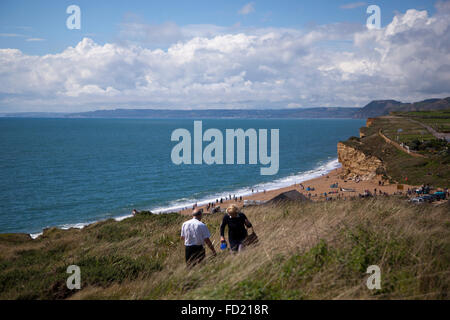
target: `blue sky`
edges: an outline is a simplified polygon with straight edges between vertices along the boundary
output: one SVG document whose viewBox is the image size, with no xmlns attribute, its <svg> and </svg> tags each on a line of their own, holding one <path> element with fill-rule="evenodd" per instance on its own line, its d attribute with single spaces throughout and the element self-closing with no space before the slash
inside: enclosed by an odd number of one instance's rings
<svg viewBox="0 0 450 320">
<path fill-rule="evenodd" d="M 378 1 L 374 2 L 345 0 L 341 1 L 320 0 L 310 1 L 290 0 L 268 1 L 243 1 L 167 0 L 163 1 L 141 0 L 120 1 L 116 0 L 75 1 L 47 0 L 34 1 L 18 0 L 1 0 L 0 5 L 0 48 L 17 48 L 28 54 L 45 54 L 58 52 L 69 46 L 74 46 L 84 37 L 89 37 L 101 44 L 116 41 L 122 23 L 132 20 L 150 24 L 162 24 L 169 21 L 181 27 L 194 24 L 208 24 L 228 27 L 238 24 L 243 27 L 269 27 L 308 28 L 317 24 L 321 25 L 339 22 L 347 22 L 364 24 L 367 18 L 366 9 L 369 4 L 377 4 L 382 10 L 382 26 L 391 21 L 395 13 L 405 11 L 410 8 L 426 10 L 432 14 L 435 10 L 433 1 L 427 0 Z M 67 17 L 66 8 L 74 3 L 81 8 L 81 30 L 68 30 L 65 24 Z M 255 9 L 246 15 L 238 12 L 248 3 Z"/>
<path fill-rule="evenodd" d="M 208 108 L 261 108 L 361 107 L 373 100 L 392 99 L 409 102 L 450 96 L 450 0 L 387 0 L 372 2 L 355 0 L 273 1 L 256 0 L 252 1 L 120 1 L 114 0 L 68 1 L 62 0 L 48 1 L 0 0 L 0 112 L 44 111 L 69 112 L 122 108 L 204 109 Z M 81 10 L 81 30 L 68 30 L 66 8 L 77 4 Z M 368 5 L 379 5 L 381 13 L 381 28 L 367 28 Z"/>
</svg>

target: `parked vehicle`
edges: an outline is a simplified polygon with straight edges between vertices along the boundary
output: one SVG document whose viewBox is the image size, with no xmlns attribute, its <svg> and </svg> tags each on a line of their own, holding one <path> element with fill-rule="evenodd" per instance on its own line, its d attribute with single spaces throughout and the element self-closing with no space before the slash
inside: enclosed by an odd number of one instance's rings
<svg viewBox="0 0 450 320">
<path fill-rule="evenodd" d="M 433 195 L 436 200 L 444 200 L 446 199 L 446 195 L 445 192 L 441 191 L 438 191 L 433 194 Z"/>
<path fill-rule="evenodd" d="M 415 197 L 417 198 L 413 198 L 409 200 L 411 203 L 416 203 L 416 204 L 420 203 L 424 203 L 425 202 L 423 198 L 421 197 Z"/>
<path fill-rule="evenodd" d="M 431 195 L 424 195 L 420 198 L 424 198 L 422 199 L 426 202 L 433 202 L 435 200 L 433 196 Z"/>
</svg>

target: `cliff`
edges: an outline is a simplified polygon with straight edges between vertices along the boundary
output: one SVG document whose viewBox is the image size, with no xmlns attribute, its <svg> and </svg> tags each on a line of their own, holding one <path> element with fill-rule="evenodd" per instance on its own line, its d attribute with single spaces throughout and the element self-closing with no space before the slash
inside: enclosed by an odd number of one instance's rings
<svg viewBox="0 0 450 320">
<path fill-rule="evenodd" d="M 342 164 L 344 171 L 345 178 L 350 179 L 354 179 L 358 177 L 362 180 L 369 180 L 375 177 L 379 174 L 385 171 L 385 169 L 382 161 L 376 157 L 371 155 L 366 154 L 361 151 L 342 142 L 339 142 L 337 147 L 338 153 L 338 161 Z"/>
<path fill-rule="evenodd" d="M 337 143 L 338 158 L 343 167 L 345 178 L 352 179 L 358 177 L 363 180 L 367 180 L 379 175 L 386 181 L 393 183 L 403 183 L 407 180 L 409 184 L 417 185 L 428 184 L 437 187 L 446 188 L 450 187 L 450 144 L 446 141 L 437 139 L 432 133 L 428 131 L 422 123 L 429 124 L 439 128 L 445 128 L 450 127 L 450 118 L 446 110 L 414 113 L 403 113 L 401 117 L 393 115 L 367 119 L 366 126 L 359 129 L 359 137 L 352 137 L 345 141 Z"/>
</svg>

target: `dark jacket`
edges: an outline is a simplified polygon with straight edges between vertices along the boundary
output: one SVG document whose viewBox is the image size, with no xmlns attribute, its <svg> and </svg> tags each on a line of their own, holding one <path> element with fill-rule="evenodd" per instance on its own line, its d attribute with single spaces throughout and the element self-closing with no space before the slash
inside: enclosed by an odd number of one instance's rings
<svg viewBox="0 0 450 320">
<path fill-rule="evenodd" d="M 222 223 L 220 227 L 220 235 L 224 237 L 225 226 L 228 226 L 228 235 L 229 241 L 240 241 L 244 240 L 247 236 L 247 231 L 245 227 L 245 222 L 247 218 L 244 213 L 240 213 L 234 218 L 232 218 L 227 214 L 224 215 Z M 251 224 L 248 226 L 251 227 Z"/>
</svg>

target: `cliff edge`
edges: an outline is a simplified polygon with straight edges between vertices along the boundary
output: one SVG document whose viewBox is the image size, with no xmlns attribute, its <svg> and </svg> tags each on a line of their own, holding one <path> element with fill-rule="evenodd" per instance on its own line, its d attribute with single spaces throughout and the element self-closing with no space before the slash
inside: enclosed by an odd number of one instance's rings
<svg viewBox="0 0 450 320">
<path fill-rule="evenodd" d="M 355 148 L 345 144 L 340 141 L 337 146 L 338 154 L 338 159 L 344 168 L 344 172 L 345 178 L 350 179 L 354 179 L 359 178 L 362 180 L 370 180 L 374 178 L 379 174 L 384 172 L 385 170 L 383 162 L 379 158 L 365 153 Z"/>
<path fill-rule="evenodd" d="M 352 137 L 345 141 L 339 142 L 337 146 L 338 159 L 344 169 L 344 179 L 354 179 L 369 180 L 381 175 L 384 180 L 394 183 L 405 183 L 417 185 L 428 184 L 437 187 L 450 188 L 450 143 L 444 139 L 440 139 L 426 128 L 433 125 L 435 130 L 446 132 L 450 126 L 450 109 L 441 111 L 415 112 L 410 112 L 374 118 L 368 118 L 365 127 L 360 128 L 358 137 Z"/>
</svg>

